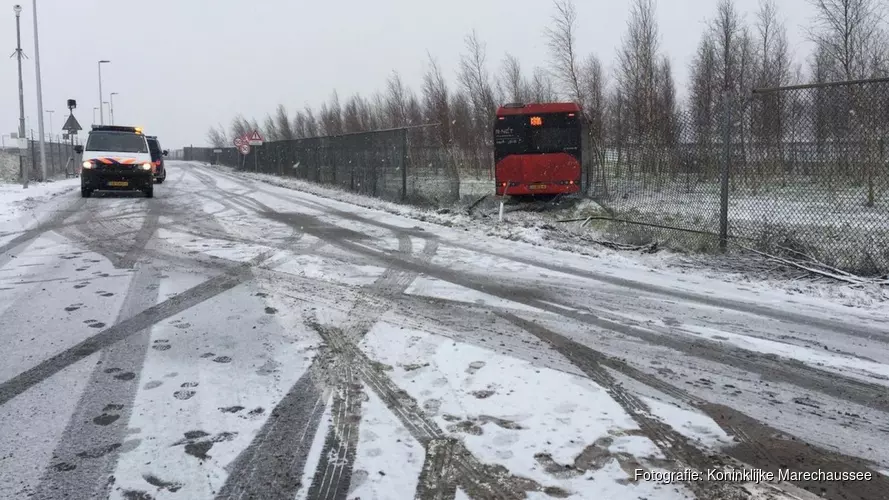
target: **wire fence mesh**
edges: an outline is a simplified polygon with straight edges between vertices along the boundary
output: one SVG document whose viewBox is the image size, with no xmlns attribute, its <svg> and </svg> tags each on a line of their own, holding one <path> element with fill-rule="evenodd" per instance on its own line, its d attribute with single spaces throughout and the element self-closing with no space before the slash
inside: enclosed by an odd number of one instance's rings
<svg viewBox="0 0 889 500">
<path fill-rule="evenodd" d="M 709 99 L 695 101 L 688 109 L 650 118 L 629 112 L 612 116 L 607 127 L 590 128 L 584 148 L 584 191 L 606 210 L 592 222 L 612 240 L 635 244 L 658 243 L 681 250 L 707 251 L 740 245 L 775 254 L 807 257 L 847 271 L 870 275 L 889 272 L 889 161 L 886 140 L 889 129 L 889 79 L 756 90 L 747 95 L 714 93 Z M 243 170 L 297 178 L 395 202 L 440 207 L 494 193 L 493 151 L 487 139 L 470 148 L 443 145 L 438 125 L 353 134 L 267 143 L 244 157 L 234 148 L 184 148 L 181 158 L 227 165 Z"/>
<path fill-rule="evenodd" d="M 76 156 L 74 155 L 73 148 L 70 143 L 65 143 L 48 141 L 44 144 L 46 159 L 46 175 L 48 179 L 65 177 L 75 175 L 76 171 L 75 164 Z M 40 153 L 39 142 L 34 140 L 29 140 L 30 167 L 30 177 L 33 181 L 39 179 L 41 174 L 40 167 Z"/>
<path fill-rule="evenodd" d="M 590 168 L 594 170 L 591 195 L 619 221 L 603 221 L 599 225 L 614 237 L 638 244 L 656 239 L 675 247 L 705 251 L 718 246 L 723 236 L 733 243 L 771 253 L 811 259 L 852 272 L 870 275 L 889 271 L 889 165 L 886 141 L 889 118 L 889 79 L 757 90 L 747 96 L 730 95 L 679 113 L 670 124 L 652 123 L 607 141 Z"/>
</svg>

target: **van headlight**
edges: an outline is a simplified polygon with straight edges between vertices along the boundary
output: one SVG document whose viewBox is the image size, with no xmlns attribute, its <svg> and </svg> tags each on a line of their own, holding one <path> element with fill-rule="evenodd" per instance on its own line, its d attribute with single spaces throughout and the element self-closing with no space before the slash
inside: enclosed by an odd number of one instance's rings
<svg viewBox="0 0 889 500">
<path fill-rule="evenodd" d="M 144 170 L 151 170 L 152 166 L 151 163 L 144 163 L 140 166 Z"/>
<path fill-rule="evenodd" d="M 93 168 L 94 165 L 92 161 L 85 161 L 82 163 L 82 167 L 85 169 L 89 169 Z"/>
</svg>

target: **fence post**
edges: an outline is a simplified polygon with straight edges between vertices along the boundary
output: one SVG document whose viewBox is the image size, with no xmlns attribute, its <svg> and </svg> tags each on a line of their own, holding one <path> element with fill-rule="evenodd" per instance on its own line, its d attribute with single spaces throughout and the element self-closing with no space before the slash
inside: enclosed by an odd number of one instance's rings
<svg viewBox="0 0 889 500">
<path fill-rule="evenodd" d="M 402 163 L 401 167 L 402 187 L 401 200 L 404 204 L 407 198 L 407 183 L 408 153 L 408 128 L 404 128 L 402 131 Z"/>
<path fill-rule="evenodd" d="M 719 234 L 719 249 L 724 252 L 727 248 L 728 236 L 728 212 L 732 143 L 732 111 L 731 92 L 728 88 L 723 91 L 723 111 L 722 115 L 723 123 L 723 159 L 721 169 Z"/>
</svg>

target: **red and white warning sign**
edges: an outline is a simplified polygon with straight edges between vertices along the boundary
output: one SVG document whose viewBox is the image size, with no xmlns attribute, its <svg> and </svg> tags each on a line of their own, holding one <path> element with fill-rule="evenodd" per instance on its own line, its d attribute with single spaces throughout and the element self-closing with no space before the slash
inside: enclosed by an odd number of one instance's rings
<svg viewBox="0 0 889 500">
<path fill-rule="evenodd" d="M 264 142 L 262 137 L 258 131 L 254 129 L 248 136 L 248 144 L 251 146 L 261 146 Z"/>
<path fill-rule="evenodd" d="M 236 137 L 233 142 L 235 146 L 235 147 L 240 148 L 245 142 L 243 138 L 244 137 L 238 136 L 240 137 Z"/>
<path fill-rule="evenodd" d="M 248 155 L 250 152 L 251 148 L 249 144 L 242 144 L 239 148 L 240 153 L 244 155 Z"/>
</svg>

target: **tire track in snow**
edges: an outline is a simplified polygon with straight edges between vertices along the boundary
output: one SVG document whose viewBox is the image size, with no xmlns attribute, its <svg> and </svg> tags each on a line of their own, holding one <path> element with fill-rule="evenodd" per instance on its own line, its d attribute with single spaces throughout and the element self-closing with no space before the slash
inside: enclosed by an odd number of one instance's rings
<svg viewBox="0 0 889 500">
<path fill-rule="evenodd" d="M 307 449 L 302 448 L 302 437 L 296 446 L 282 448 L 281 443 L 297 442 L 292 437 L 294 433 L 307 437 L 306 446 L 310 446 L 319 425 L 327 395 L 334 393 L 333 410 L 334 423 L 327 435 L 309 492 L 309 498 L 345 499 L 348 495 L 358 438 L 362 397 L 358 378 L 349 363 L 339 357 L 324 353 L 315 358 L 306 373 L 289 391 L 273 411 L 269 419 L 245 450 L 233 464 L 225 484 L 218 495 L 217 499 L 264 498 L 291 498 L 301 486 L 300 481 L 304 471 Z M 388 310 L 388 304 L 376 297 L 363 294 L 353 304 L 341 334 L 360 341 L 377 319 Z M 402 294 L 415 278 L 416 274 L 388 268 L 369 288 L 369 294 Z M 310 383 L 321 404 L 318 412 L 308 413 L 294 402 Z M 421 258 L 428 260 L 436 253 L 437 243 L 426 240 Z M 407 254 L 413 252 L 410 237 L 399 236 L 399 250 Z M 286 481 L 262 481 L 265 475 L 290 478 Z M 283 426 L 273 422 L 286 419 L 289 425 Z"/>
<path fill-rule="evenodd" d="M 821 470 L 859 472 L 870 468 L 864 460 L 844 456 L 791 439 L 779 439 L 782 433 L 733 409 L 720 405 L 715 405 L 631 367 L 624 362 L 606 355 L 535 323 L 499 309 L 496 314 L 505 320 L 521 328 L 551 345 L 609 393 L 627 412 L 668 457 L 685 465 L 701 470 L 725 466 L 740 469 L 758 468 L 775 472 L 793 462 L 795 470 Z M 727 455 L 705 452 L 701 450 L 667 424 L 652 416 L 649 408 L 614 379 L 603 367 L 607 367 L 687 403 L 711 417 L 728 432 L 737 437 L 741 443 L 727 451 Z M 829 484 L 812 481 L 794 481 L 795 486 L 832 498 L 879 498 L 878 493 L 889 491 L 889 479 L 872 469 L 874 480 Z M 719 498 L 730 493 L 730 486 L 704 482 L 686 483 L 701 498 Z"/>
<path fill-rule="evenodd" d="M 54 214 L 45 222 L 32 229 L 28 230 L 17 236 L 7 243 L 0 245 L 0 268 L 3 268 L 13 257 L 10 253 L 26 245 L 46 232 L 59 229 L 65 227 L 68 219 L 74 214 L 78 213 L 80 209 L 84 206 L 86 200 L 78 198 L 67 207 L 58 211 Z"/>
<path fill-rule="evenodd" d="M 415 399 L 399 387 L 387 376 L 354 344 L 340 330 L 309 322 L 309 326 L 315 329 L 333 351 L 356 370 L 365 384 L 378 395 L 416 440 L 426 449 L 433 440 L 441 440 L 447 437 L 436 423 L 427 416 Z M 484 464 L 477 459 L 459 441 L 452 444 L 453 475 L 457 478 L 457 483 L 470 497 L 490 499 L 524 499 L 528 491 L 544 491 L 557 495 L 565 492 L 553 487 L 546 488 L 531 480 L 511 475 L 503 467 Z M 435 464 L 424 465 L 424 469 L 432 471 L 436 468 Z M 430 478 L 422 478 L 427 484 Z"/>
<path fill-rule="evenodd" d="M 150 328 L 143 328 L 102 350 L 100 359 L 90 377 L 53 453 L 54 462 L 46 468 L 34 496 L 38 499 L 57 497 L 60 492 L 68 492 L 68 499 L 107 497 L 110 477 L 120 453 L 138 445 L 138 440 L 125 441 L 128 424 L 139 383 L 139 377 L 150 341 Z M 115 324 L 134 316 L 157 303 L 160 270 L 152 265 L 135 266 L 135 271 Z M 156 213 L 157 202 L 150 202 L 141 227 L 123 257 L 114 266 L 132 269 L 157 229 L 158 217 Z M 86 234 L 92 241 L 104 239 L 105 234 Z M 86 451 L 95 449 L 109 450 L 99 457 Z M 89 230 L 98 226 L 87 223 L 83 226 Z"/>
<path fill-rule="evenodd" d="M 321 452 L 321 458 L 308 493 L 310 498 L 328 500 L 343 500 L 348 496 L 357 448 L 361 415 L 362 394 L 360 381 L 346 360 L 338 358 L 336 362 L 336 387 L 334 394 L 333 422 Z M 354 342 L 360 342 L 374 324 L 389 309 L 389 305 L 379 298 L 362 294 L 356 299 L 344 326 L 340 331 Z M 413 273 L 405 272 L 388 266 L 383 273 L 370 287 L 375 293 L 382 295 L 401 295 L 416 277 Z M 398 234 L 399 253 L 409 256 L 412 252 L 412 242 L 409 236 Z M 427 240 L 422 255 L 423 260 L 429 260 L 437 250 L 437 243 Z"/>
<path fill-rule="evenodd" d="M 455 452 L 458 446 L 458 441 L 453 438 L 432 438 L 426 446 L 426 453 L 422 470 L 418 480 L 418 484 L 415 496 L 415 500 L 451 500 L 456 497 L 457 481 L 456 475 Z"/>
</svg>

